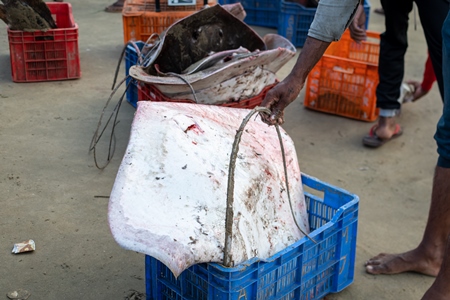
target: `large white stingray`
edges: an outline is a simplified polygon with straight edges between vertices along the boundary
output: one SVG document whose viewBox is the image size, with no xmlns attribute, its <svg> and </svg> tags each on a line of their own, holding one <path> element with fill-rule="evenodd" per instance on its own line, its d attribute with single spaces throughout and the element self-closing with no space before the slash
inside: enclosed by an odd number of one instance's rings
<svg viewBox="0 0 450 300">
<path fill-rule="evenodd" d="M 192 265 L 203 262 L 222 262 L 224 254 L 227 190 L 230 156 L 236 132 L 250 110 L 195 104 L 141 101 L 138 106 L 132 126 L 129 143 L 114 184 L 109 203 L 109 224 L 115 240 L 124 248 L 149 255 L 161 261 L 177 276 L 184 270 Z M 304 236 L 295 224 L 286 191 L 284 171 L 279 141 L 275 128 L 262 123 L 259 116 L 251 118 L 242 136 L 235 170 L 233 234 L 230 255 L 235 266 L 253 257 L 265 259 L 282 250 Z M 292 204 L 297 221 L 306 233 L 309 229 L 299 167 L 293 142 L 285 132 L 281 129 L 287 164 L 287 171 Z"/>
</svg>

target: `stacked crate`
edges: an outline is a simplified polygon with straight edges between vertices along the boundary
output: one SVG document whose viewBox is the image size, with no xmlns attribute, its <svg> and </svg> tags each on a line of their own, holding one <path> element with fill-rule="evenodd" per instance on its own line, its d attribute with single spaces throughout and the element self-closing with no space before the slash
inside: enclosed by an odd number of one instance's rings
<svg viewBox="0 0 450 300">
<path fill-rule="evenodd" d="M 160 34 L 176 21 L 188 16 L 201 9 L 206 5 L 212 5 L 216 4 L 216 0 L 195 0 L 190 4 L 182 3 L 178 4 L 179 1 L 173 0 L 168 0 L 162 1 L 156 0 L 152 1 L 142 0 L 126 0 L 122 12 L 124 39 L 125 45 L 129 40 L 140 41 L 146 41 L 153 34 Z"/>
<path fill-rule="evenodd" d="M 160 34 L 170 26 L 177 21 L 192 14 L 201 9 L 206 5 L 216 5 L 216 0 L 194 0 L 190 3 L 180 3 L 176 0 L 167 0 L 163 1 L 155 0 L 151 1 L 145 0 L 126 0 L 122 12 L 123 30 L 124 42 L 126 46 L 125 58 L 126 76 L 128 76 L 129 68 L 137 63 L 138 58 L 138 54 L 134 46 L 130 45 L 128 41 L 134 41 L 140 50 L 153 34 Z M 127 91 L 127 101 L 136 108 L 138 91 L 136 81 L 128 77 L 127 84 L 131 81 Z"/>
<path fill-rule="evenodd" d="M 327 113 L 370 122 L 375 121 L 378 117 L 378 110 L 376 107 L 376 88 L 378 84 L 378 64 L 380 41 L 380 33 L 367 31 L 367 40 L 360 43 L 353 41 L 348 30 L 347 30 L 339 41 L 331 43 L 325 53 L 309 74 L 306 84 L 304 106 L 307 108 Z"/>
<path fill-rule="evenodd" d="M 52 15 L 56 22 L 57 28 L 44 31 L 31 31 L 7 30 L 9 43 L 12 79 L 15 82 L 30 82 L 64 80 L 80 78 L 81 74 L 78 44 L 78 25 L 75 23 L 72 12 L 72 7 L 70 3 L 54 3 L 50 2 L 46 3 L 49 8 Z"/>
</svg>

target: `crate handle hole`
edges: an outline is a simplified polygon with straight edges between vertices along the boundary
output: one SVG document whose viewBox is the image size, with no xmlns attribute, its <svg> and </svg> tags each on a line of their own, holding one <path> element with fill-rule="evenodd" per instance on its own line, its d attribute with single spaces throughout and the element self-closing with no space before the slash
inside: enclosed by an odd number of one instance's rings
<svg viewBox="0 0 450 300">
<path fill-rule="evenodd" d="M 306 192 L 312 195 L 317 197 L 318 199 L 323 200 L 325 195 L 324 191 L 322 191 L 312 188 L 308 186 L 304 185 L 303 188 L 304 192 Z"/>
<path fill-rule="evenodd" d="M 346 69 L 338 66 L 334 66 L 333 69 L 333 71 L 339 72 L 347 74 L 352 74 L 354 73 L 354 69 L 352 68 L 348 68 Z"/>
<path fill-rule="evenodd" d="M 41 41 L 54 40 L 54 36 L 36 36 L 35 39 L 35 41 Z"/>
</svg>

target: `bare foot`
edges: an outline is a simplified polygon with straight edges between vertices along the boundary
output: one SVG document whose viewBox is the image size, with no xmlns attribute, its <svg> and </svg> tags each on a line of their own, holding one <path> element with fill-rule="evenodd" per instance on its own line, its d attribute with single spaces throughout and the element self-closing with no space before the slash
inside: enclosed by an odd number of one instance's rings
<svg viewBox="0 0 450 300">
<path fill-rule="evenodd" d="M 363 144 L 368 147 L 375 148 L 379 147 L 383 145 L 394 138 L 399 137 L 403 132 L 400 126 L 395 121 L 395 117 L 380 117 L 379 122 L 371 127 L 369 134 L 365 135 L 362 140 Z"/>
<path fill-rule="evenodd" d="M 427 275 L 433 276 L 437 276 L 442 260 L 432 257 L 426 256 L 423 251 L 418 250 L 418 248 L 411 251 L 399 254 L 388 254 L 382 253 L 372 258 L 365 263 L 367 273 L 374 274 L 396 274 L 406 272 L 416 272 Z"/>
<path fill-rule="evenodd" d="M 380 117 L 379 120 L 378 125 L 375 131 L 375 135 L 382 140 L 387 140 L 391 139 L 394 134 L 398 131 L 397 124 L 395 120 L 395 117 Z"/>
</svg>

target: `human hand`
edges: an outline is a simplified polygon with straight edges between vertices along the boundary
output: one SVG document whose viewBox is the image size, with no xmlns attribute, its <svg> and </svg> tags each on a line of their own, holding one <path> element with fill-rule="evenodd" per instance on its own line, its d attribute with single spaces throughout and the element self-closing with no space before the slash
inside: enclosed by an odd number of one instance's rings
<svg viewBox="0 0 450 300">
<path fill-rule="evenodd" d="M 304 85 L 304 83 L 298 83 L 298 79 L 288 76 L 287 78 L 268 91 L 261 105 L 262 106 L 268 108 L 271 112 L 270 116 L 265 113 L 260 113 L 262 119 L 265 123 L 269 125 L 273 125 L 277 124 L 280 125 L 284 123 L 284 109 L 297 98 L 297 97 Z"/>
<path fill-rule="evenodd" d="M 422 89 L 422 86 L 420 82 L 409 80 L 411 81 L 406 81 L 406 83 L 413 86 L 414 90 L 410 99 L 403 99 L 406 101 L 411 101 L 413 102 L 418 100 L 427 94 L 430 91 L 426 91 Z"/>
<path fill-rule="evenodd" d="M 365 27 L 366 19 L 366 15 L 364 11 L 364 8 L 362 4 L 359 4 L 353 20 L 350 24 L 349 26 L 350 34 L 353 40 L 358 43 L 367 39 L 366 31 Z"/>
</svg>

